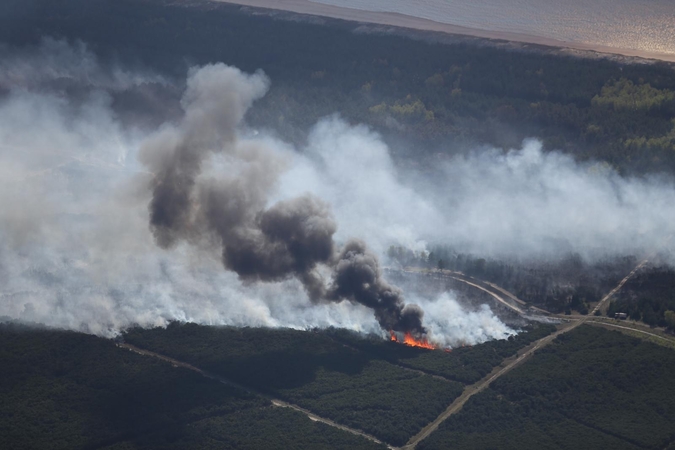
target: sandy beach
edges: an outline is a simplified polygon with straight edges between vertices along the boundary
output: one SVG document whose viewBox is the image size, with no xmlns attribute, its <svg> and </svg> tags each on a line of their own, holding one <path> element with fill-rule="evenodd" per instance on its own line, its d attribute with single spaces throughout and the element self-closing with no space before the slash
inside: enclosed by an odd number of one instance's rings
<svg viewBox="0 0 675 450">
<path fill-rule="evenodd" d="M 312 2 L 308 0 L 213 0 L 220 2 L 252 7 L 270 9 L 364 23 L 443 33 L 481 38 L 540 45 L 564 49 L 569 49 L 658 60 L 675 62 L 675 55 L 637 50 L 573 42 L 569 42 L 543 37 L 518 33 L 484 30 L 453 25 L 396 13 L 367 11 L 340 7 Z"/>
</svg>

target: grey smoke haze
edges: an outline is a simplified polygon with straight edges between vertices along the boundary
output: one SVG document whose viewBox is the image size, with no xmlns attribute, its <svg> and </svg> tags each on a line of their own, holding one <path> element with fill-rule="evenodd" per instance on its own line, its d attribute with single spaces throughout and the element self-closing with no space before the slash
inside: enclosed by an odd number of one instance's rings
<svg viewBox="0 0 675 450">
<path fill-rule="evenodd" d="M 240 142 L 237 131 L 247 111 L 255 100 L 264 95 L 269 83 L 263 74 L 247 75 L 222 63 L 191 70 L 188 76 L 187 87 L 181 103 L 186 114 L 178 126 L 168 126 L 145 142 L 141 149 L 141 159 L 155 175 L 152 184 L 153 197 L 150 203 L 150 225 L 158 245 L 169 249 L 180 239 L 197 244 L 205 239 L 221 246 L 223 265 L 245 280 L 275 282 L 294 277 L 302 282 L 311 300 L 353 301 L 371 308 L 383 329 L 426 334 L 422 321 L 423 311 L 413 305 L 404 305 L 402 291 L 383 281 L 377 257 L 369 251 L 363 241 L 348 241 L 337 254 L 333 238 L 337 228 L 329 207 L 321 200 L 309 193 L 265 207 L 271 192 L 276 186 L 283 163 L 272 148 L 261 142 Z M 236 166 L 217 177 L 200 178 L 204 164 L 208 164 L 210 155 L 228 159 Z M 329 287 L 322 278 L 319 265 L 335 269 Z"/>
<path fill-rule="evenodd" d="M 117 65 L 102 67 L 95 55 L 89 52 L 85 44 L 81 42 L 72 43 L 47 37 L 43 38 L 39 46 L 20 49 L 13 48 L 0 43 L 0 89 L 16 89 L 20 88 L 38 90 L 49 88 L 55 89 L 91 87 L 111 91 L 122 91 L 146 83 L 155 83 L 166 84 L 164 78 L 155 74 L 126 70 Z"/>
<path fill-rule="evenodd" d="M 298 328 L 336 326 L 376 333 L 381 327 L 369 306 L 370 288 L 340 291 L 332 278 L 353 277 L 383 292 L 397 291 L 380 277 L 377 258 L 392 244 L 421 249 L 430 240 L 481 254 L 506 255 L 522 258 L 550 257 L 574 251 L 589 257 L 651 251 L 661 245 L 664 237 L 672 234 L 675 215 L 675 188 L 671 180 L 660 178 L 624 178 L 602 165 L 581 164 L 560 153 L 542 153 L 536 140 L 508 153 L 485 149 L 448 161 L 444 176 L 418 184 L 406 173 L 398 172 L 381 137 L 364 126 L 351 126 L 334 116 L 315 125 L 306 148 L 296 149 L 278 139 L 246 129 L 243 111 L 248 101 L 224 98 L 243 109 L 227 110 L 230 121 L 216 122 L 219 129 L 196 136 L 189 134 L 190 118 L 213 110 L 187 112 L 200 101 L 197 90 L 182 101 L 186 119 L 150 132 L 125 127 L 111 107 L 110 88 L 107 76 L 93 78 L 84 97 L 75 102 L 54 86 L 50 73 L 61 73 L 72 64 L 65 57 L 62 67 L 52 51 L 51 69 L 33 75 L 34 83 L 9 82 L 0 104 L 0 315 L 109 336 L 132 324 L 151 326 L 178 319 L 207 324 L 286 326 Z M 473 312 L 462 307 L 450 292 L 438 298 L 408 297 L 424 311 L 424 324 L 433 341 L 446 345 L 472 344 L 513 334 L 487 307 Z M 149 227 L 153 190 L 163 179 L 192 183 L 183 206 L 177 208 L 174 221 L 159 220 Z M 199 143 L 197 172 L 172 172 L 169 156 L 180 157 L 181 145 Z M 250 271 L 245 263 L 249 251 L 257 258 L 262 249 L 282 258 Z M 253 87 L 248 95 L 261 96 L 267 84 L 262 74 L 246 75 L 227 68 Z M 356 275 L 341 270 L 344 259 L 369 269 Z M 304 273 L 322 280 L 321 295 L 312 292 Z M 156 76 L 126 71 L 139 83 L 155 83 Z M 25 61 L 35 61 L 41 49 L 28 51 Z M 222 243 L 241 238 L 241 247 L 228 247 Z M 306 252 L 318 241 L 327 244 L 317 252 Z M 360 295 L 363 300 L 336 302 L 338 298 Z M 296 228 L 303 231 L 296 242 L 289 237 Z M 232 224 L 222 223 L 221 214 L 237 219 Z M 242 277 L 223 269 L 223 264 L 242 273 Z M 96 63 L 96 58 L 84 49 L 82 55 Z M 360 240 L 368 243 L 369 251 L 362 250 Z M 261 250 L 251 242 L 264 242 Z M 2 71 L 0 79 L 12 80 Z M 107 73 L 99 66 L 93 72 Z"/>
</svg>

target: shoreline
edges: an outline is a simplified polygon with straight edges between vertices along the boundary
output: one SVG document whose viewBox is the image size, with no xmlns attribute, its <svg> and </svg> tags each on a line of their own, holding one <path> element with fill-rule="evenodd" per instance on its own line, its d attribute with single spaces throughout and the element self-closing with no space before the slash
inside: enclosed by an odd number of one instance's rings
<svg viewBox="0 0 675 450">
<path fill-rule="evenodd" d="M 364 24 L 386 26 L 418 31 L 434 32 L 452 35 L 550 47 L 561 50 L 571 50 L 577 52 L 589 52 L 609 56 L 616 56 L 668 62 L 675 62 L 675 54 L 669 54 L 631 49 L 627 49 L 591 44 L 572 42 L 514 32 L 507 32 L 484 30 L 443 23 L 421 18 L 390 12 L 376 12 L 342 7 L 312 2 L 308 0 L 210 0 L 215 2 L 276 11 L 283 11 L 298 14 L 336 19 Z"/>
</svg>

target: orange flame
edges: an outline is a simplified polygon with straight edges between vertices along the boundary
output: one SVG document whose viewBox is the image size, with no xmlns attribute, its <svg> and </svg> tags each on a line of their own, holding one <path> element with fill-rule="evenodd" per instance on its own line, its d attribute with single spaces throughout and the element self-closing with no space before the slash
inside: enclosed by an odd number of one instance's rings
<svg viewBox="0 0 675 450">
<path fill-rule="evenodd" d="M 437 348 L 431 344 L 425 338 L 419 339 L 415 339 L 409 332 L 405 332 L 403 341 L 399 340 L 398 336 L 394 331 L 390 331 L 391 341 L 401 343 L 412 347 L 416 347 L 434 350 L 433 349 Z"/>
</svg>

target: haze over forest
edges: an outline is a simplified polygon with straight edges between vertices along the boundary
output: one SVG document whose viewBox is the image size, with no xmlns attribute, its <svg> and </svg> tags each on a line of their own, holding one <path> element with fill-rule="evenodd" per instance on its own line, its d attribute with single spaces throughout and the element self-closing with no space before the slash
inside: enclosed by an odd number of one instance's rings
<svg viewBox="0 0 675 450">
<path fill-rule="evenodd" d="M 261 229 L 271 239 L 270 256 L 234 247 L 258 227 L 239 229 L 265 207 L 274 209 L 311 193 L 311 216 L 326 223 L 326 240 L 334 233 L 338 250 L 352 238 L 364 241 L 374 256 L 387 259 L 389 247 L 401 247 L 422 255 L 439 245 L 482 257 L 532 261 L 556 261 L 573 254 L 590 264 L 609 258 L 643 255 L 658 249 L 668 262 L 675 191 L 670 174 L 621 174 L 601 160 L 579 161 L 554 147 L 546 150 L 536 133 L 514 146 L 495 148 L 479 141 L 456 143 L 439 141 L 435 150 L 449 155 L 429 172 L 398 164 L 387 143 L 388 128 L 377 129 L 345 116 L 343 111 L 318 98 L 310 100 L 327 113 L 302 128 L 292 124 L 290 132 L 306 136 L 298 141 L 268 122 L 253 126 L 242 117 L 253 102 L 262 103 L 258 115 L 266 113 L 265 93 L 276 81 L 259 66 L 248 88 L 225 80 L 239 69 L 222 65 L 186 66 L 184 77 L 159 71 L 146 64 L 130 66 L 121 61 L 101 62 L 86 42 L 44 37 L 34 44 L 4 47 L 2 80 L 7 93 L 3 102 L 3 166 L 7 171 L 3 220 L 6 235 L 3 265 L 8 276 L 2 315 L 110 335 L 132 324 L 160 325 L 176 319 L 216 324 L 263 325 L 305 327 L 335 325 L 362 331 L 377 331 L 376 321 L 358 303 L 379 309 L 384 301 L 380 294 L 352 305 L 323 301 L 333 295 L 352 297 L 353 293 L 327 294 L 324 289 L 340 290 L 324 272 L 334 244 L 325 240 L 323 257 L 311 250 L 292 250 L 287 269 L 261 262 L 288 258 L 276 253 L 280 236 Z M 163 172 L 188 179 L 170 184 L 212 183 L 240 164 L 207 152 L 195 162 L 203 174 L 165 166 L 157 156 L 172 146 L 201 146 L 210 126 L 217 132 L 206 144 L 231 141 L 260 155 L 262 165 L 250 166 L 264 178 L 266 194 L 253 202 L 252 191 L 244 196 L 254 209 L 227 225 L 235 234 L 214 223 L 213 214 L 178 204 L 213 191 L 160 194 L 150 176 Z M 452 323 L 426 315 L 440 342 L 473 342 L 514 333 L 486 309 L 472 312 L 453 305 L 452 293 L 433 299 L 415 299 L 429 309 L 443 302 L 461 312 Z M 190 112 L 205 110 L 199 99 L 219 98 L 193 87 L 208 74 L 222 73 L 223 106 L 236 97 L 238 116 L 228 120 Z M 372 99 L 369 111 L 403 131 L 407 114 L 415 127 L 417 108 L 422 108 L 422 124 L 438 121 L 420 100 L 387 106 Z M 454 322 L 480 320 L 482 332 L 456 335 Z M 151 111 L 143 110 L 148 94 L 163 102 Z M 252 173 L 227 183 L 250 183 L 259 176 Z M 411 141 L 396 151 L 412 153 L 417 144 Z M 200 142 L 191 144 L 191 129 L 199 130 Z M 223 242 L 224 254 L 212 245 L 213 239 Z M 301 245 L 312 245 L 319 235 L 313 234 Z M 251 268 L 252 257 L 268 267 Z M 226 267 L 240 276 L 218 268 L 221 256 Z M 319 301 L 315 308 L 307 308 L 308 300 Z M 44 131 L 38 134 L 27 131 L 36 127 Z M 166 207 L 155 203 L 165 197 Z M 285 94 L 290 102 L 301 101 Z M 258 280 L 277 283 L 249 283 Z"/>
<path fill-rule="evenodd" d="M 667 375 L 675 360 L 675 66 L 666 60 L 641 59 L 619 49 L 670 54 L 672 8 L 666 3 L 623 2 L 611 10 L 604 3 L 559 5 L 544 0 L 474 5 L 430 1 L 422 4 L 288 0 L 279 11 L 211 0 L 9 0 L 0 7 L 0 351 L 0 381 L 0 448 L 42 448 L 51 440 L 56 448 L 447 448 L 491 448 L 501 441 L 518 448 L 675 448 L 675 386 Z M 436 29 L 396 28 L 386 15 L 374 23 L 339 20 L 340 14 L 304 15 L 295 10 L 308 3 L 381 13 L 393 12 L 481 30 L 525 34 L 570 42 L 571 49 L 528 40 L 507 42 L 496 36 L 445 34 Z M 614 46 L 619 54 L 584 51 L 574 41 L 598 50 Z M 131 413 L 140 397 L 143 414 Z"/>
</svg>

